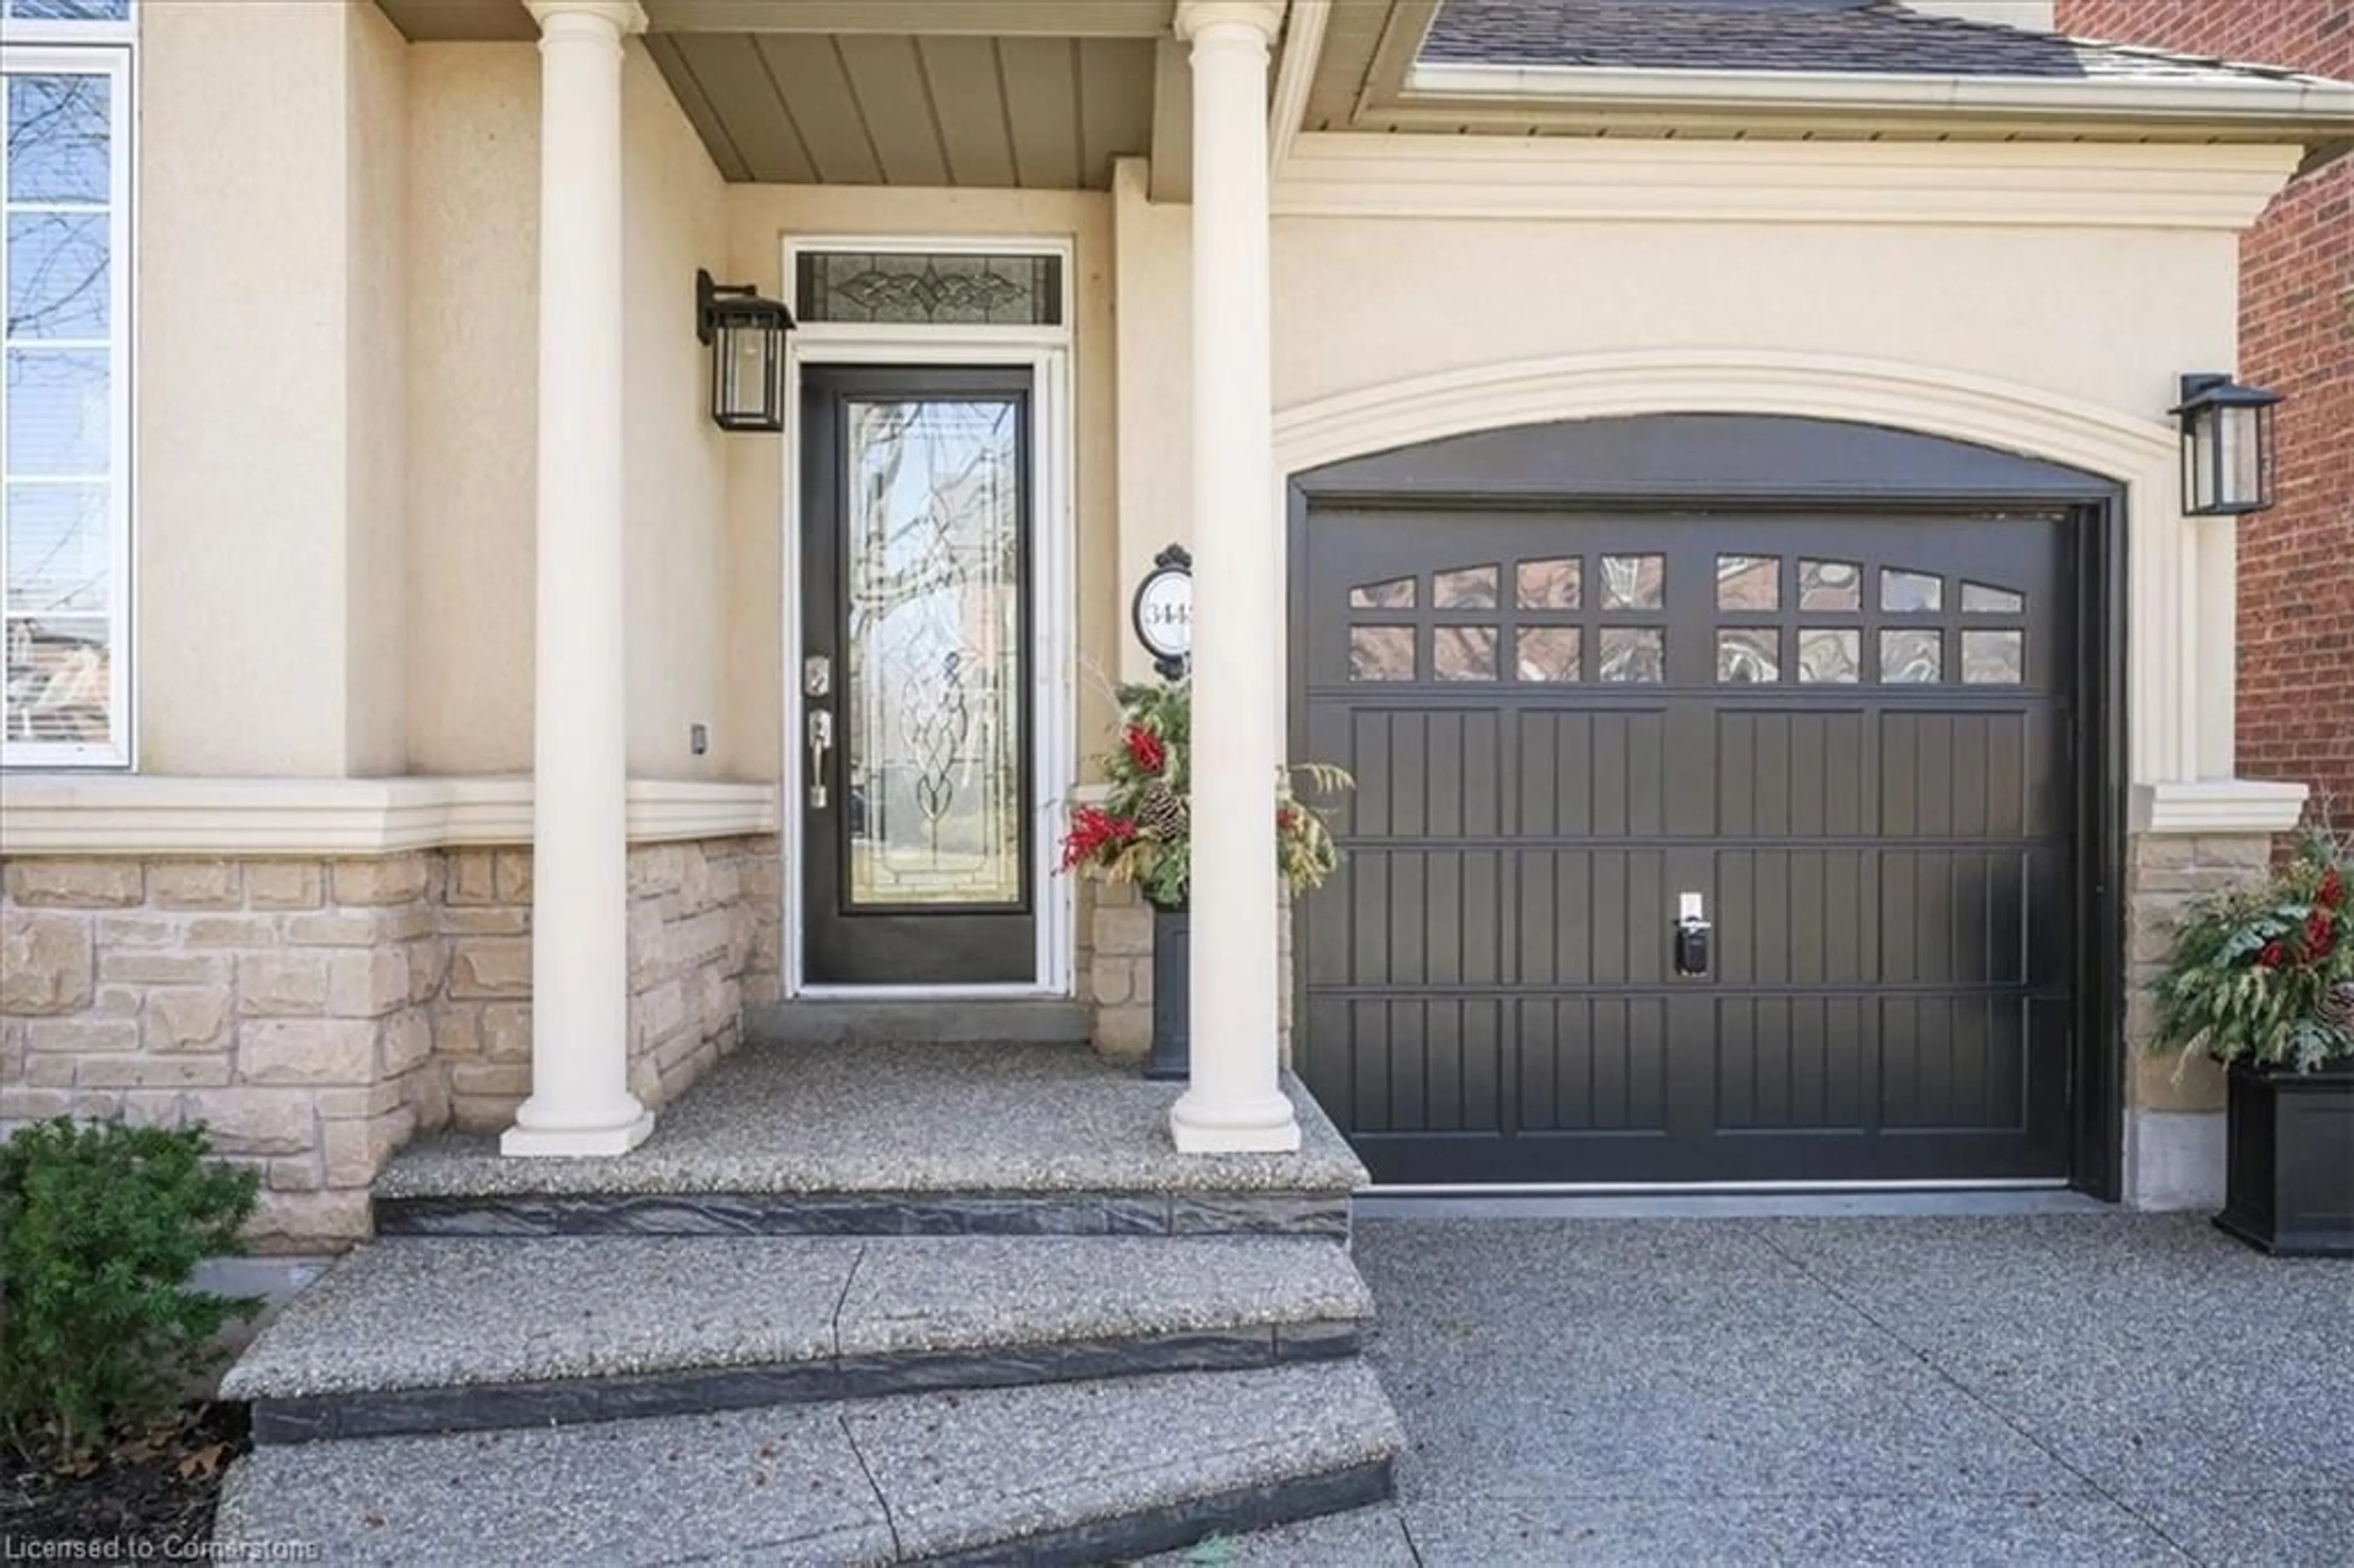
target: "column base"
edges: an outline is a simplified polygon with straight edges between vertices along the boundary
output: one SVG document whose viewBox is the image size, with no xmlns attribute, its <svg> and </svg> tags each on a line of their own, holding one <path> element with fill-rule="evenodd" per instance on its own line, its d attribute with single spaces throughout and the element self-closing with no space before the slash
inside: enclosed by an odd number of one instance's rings
<svg viewBox="0 0 2354 1568">
<path fill-rule="evenodd" d="M 518 1122 L 501 1134 L 500 1150 L 502 1156 L 513 1158 L 562 1157 L 613 1157 L 626 1154 L 648 1139 L 655 1118 L 652 1112 L 640 1107 L 633 1118 L 619 1123 L 581 1127 L 525 1125 L 523 1118 L 530 1113 L 530 1101 L 518 1111 Z"/>
<path fill-rule="evenodd" d="M 1179 1152 L 1191 1154 L 1270 1152 L 1294 1152 L 1301 1146 L 1301 1134 L 1291 1101 L 1280 1092 L 1267 1099 L 1231 1104 L 1203 1105 L 1196 1091 L 1189 1089 L 1172 1107 L 1169 1124 Z"/>
</svg>

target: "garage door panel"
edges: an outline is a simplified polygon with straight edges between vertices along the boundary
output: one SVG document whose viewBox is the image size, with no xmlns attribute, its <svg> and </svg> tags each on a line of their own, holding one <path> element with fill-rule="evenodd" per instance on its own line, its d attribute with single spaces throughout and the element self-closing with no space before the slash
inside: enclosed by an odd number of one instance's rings
<svg viewBox="0 0 2354 1568">
<path fill-rule="evenodd" d="M 1381 927 L 1386 930 L 1385 952 L 1387 968 L 1378 982 L 1398 986 L 1419 986 L 1430 983 L 1427 940 L 1426 856 L 1417 850 L 1384 851 L 1389 868 L 1386 906 L 1381 910 Z"/>
<path fill-rule="evenodd" d="M 2065 990 L 2073 935 L 2068 928 L 2067 863 L 2059 845 L 2024 849 L 1944 850 L 1884 849 L 1876 853 L 1880 904 L 1888 916 L 1878 923 L 1883 959 L 1874 980 L 1886 984 L 1951 984 Z"/>
<path fill-rule="evenodd" d="M 1882 998 L 1880 1006 L 1886 1040 L 1882 1052 L 1884 1087 L 1879 1114 L 1888 1128 L 1913 1131 L 2021 1131 L 2027 1125 L 2029 1020 L 2031 1005 L 2026 998 L 1951 993 Z"/>
<path fill-rule="evenodd" d="M 1718 1000 L 1715 1033 L 1715 1128 L 1723 1132 L 1793 1129 L 1836 1130 L 1867 1125 L 1877 1093 L 1877 1034 L 1871 1011 L 1859 997 L 1761 996 Z"/>
<path fill-rule="evenodd" d="M 1365 1132 L 1500 1133 L 1505 1128 L 1505 1000 L 1492 995 L 1391 999 L 1362 998 L 1318 1011 L 1317 1023 L 1341 1023 L 1352 1033 L 1356 1046 L 1342 1069 L 1349 1080 L 1349 1103 L 1357 1128 Z"/>
<path fill-rule="evenodd" d="M 1598 837 L 1655 836 L 1664 832 L 1664 799 L 1668 771 L 1666 716 L 1659 709 L 1603 713 L 1596 716 L 1591 750 L 1584 760 L 1592 776 L 1592 832 Z"/>
<path fill-rule="evenodd" d="M 2067 709 L 2048 698 L 2030 705 L 1997 711 L 1887 711 L 1878 716 L 1879 834 L 1897 838 L 2014 838 L 2031 835 L 2032 825 L 2065 823 L 2067 812 Z"/>
<path fill-rule="evenodd" d="M 1503 852 L 1493 847 L 1454 851 L 1356 846 L 1319 896 L 1320 906 L 1333 912 L 1300 947 L 1310 983 L 1325 987 L 1496 985 L 1510 980 L 1508 863 Z"/>
<path fill-rule="evenodd" d="M 1719 832 L 1729 837 L 1855 837 L 1874 833 L 1877 825 L 1869 811 L 1873 757 L 1867 741 L 1873 716 L 1862 710 L 1796 712 L 1692 705 L 1692 713 L 1713 720 L 1714 793 L 1719 821 L 1700 822 L 1691 832 Z M 1681 755 L 1707 755 L 1706 749 L 1695 748 Z"/>
<path fill-rule="evenodd" d="M 1595 802 L 1592 783 L 1597 715 L 1588 713 L 1522 709 L 1515 715 L 1518 747 L 1517 830 L 1523 835 L 1589 835 L 1595 832 Z"/>
<path fill-rule="evenodd" d="M 1420 1093 L 1423 1103 L 1423 1124 L 1435 1130 L 1498 1132 L 1502 1129 L 1500 999 L 1433 999 L 1415 1008 L 1405 1022 L 1420 1035 Z M 1394 1023 L 1405 1009 L 1393 1006 Z"/>
<path fill-rule="evenodd" d="M 1518 927 L 1521 965 L 1515 979 L 1520 984 L 1550 987 L 1591 984 L 1594 979 L 1591 890 L 1594 886 L 1592 857 L 1586 851 L 1529 849 L 1515 856 L 1518 869 Z"/>
<path fill-rule="evenodd" d="M 1663 998 L 1607 995 L 1522 1001 L 1514 1011 L 1519 1026 L 1519 1128 L 1532 1133 L 1665 1133 L 1670 1097 L 1668 1003 Z"/>
<path fill-rule="evenodd" d="M 1712 969 L 1718 985 L 1854 985 L 1877 979 L 1878 895 L 1874 851 L 1860 845 L 1821 849 L 1720 849 L 1711 853 L 1712 874 L 1687 885 L 1715 893 L 1706 901 L 1715 926 L 1716 948 Z M 1666 910 L 1657 929 L 1664 932 L 1672 910 Z"/>
<path fill-rule="evenodd" d="M 1300 905 L 1308 1032 L 1348 1030 L 1343 1050 L 1310 1041 L 1304 1073 L 1384 1181 L 1750 1181 L 2006 1177 L 2061 1171 L 2074 953 L 2065 524 L 2057 517 L 1659 516 L 1457 511 L 1309 514 L 1301 735 L 1358 774 L 1357 798 L 1335 818 L 1349 859 L 1331 887 Z M 1673 927 L 1681 897 L 1697 894 L 1714 927 L 1707 973 L 1675 973 Z M 1406 641 L 1381 670 L 1351 659 L 1352 623 L 1400 628 Z M 1665 664 L 1621 664 L 1608 680 L 1603 652 L 1613 633 L 1657 632 Z"/>
</svg>

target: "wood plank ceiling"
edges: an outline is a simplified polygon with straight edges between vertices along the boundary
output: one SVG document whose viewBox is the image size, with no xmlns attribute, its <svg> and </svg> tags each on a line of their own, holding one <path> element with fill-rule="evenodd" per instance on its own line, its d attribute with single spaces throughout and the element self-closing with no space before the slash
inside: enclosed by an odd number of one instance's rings
<svg viewBox="0 0 2354 1568">
<path fill-rule="evenodd" d="M 1173 0 L 644 0 L 652 26 L 642 42 L 726 179 L 742 182 L 1105 189 L 1114 157 L 1149 153 L 1153 132 L 1156 45 L 1171 37 Z M 483 42 L 536 37 L 532 18 L 517 0 L 377 0 L 386 14 L 410 40 Z"/>
<path fill-rule="evenodd" d="M 1108 187 L 1113 158 L 1148 151 L 1153 118 L 1154 47 L 1150 38 L 877 34 L 654 32 L 645 45 L 726 178 L 731 181 L 1071 189 Z"/>
</svg>

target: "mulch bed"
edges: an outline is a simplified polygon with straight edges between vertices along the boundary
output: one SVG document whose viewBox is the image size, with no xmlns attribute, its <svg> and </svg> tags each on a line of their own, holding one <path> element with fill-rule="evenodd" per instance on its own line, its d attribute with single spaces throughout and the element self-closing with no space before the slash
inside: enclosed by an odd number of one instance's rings
<svg viewBox="0 0 2354 1568">
<path fill-rule="evenodd" d="M 160 1561 L 167 1556 L 166 1544 L 181 1552 L 210 1540 L 217 1493 L 228 1463 L 249 1446 L 244 1406 L 214 1404 L 188 1407 L 180 1421 L 119 1445 L 86 1475 L 60 1474 L 27 1464 L 20 1454 L 0 1443 L 0 1543 L 120 1542 L 126 1560 L 134 1542 L 153 1542 Z"/>
</svg>

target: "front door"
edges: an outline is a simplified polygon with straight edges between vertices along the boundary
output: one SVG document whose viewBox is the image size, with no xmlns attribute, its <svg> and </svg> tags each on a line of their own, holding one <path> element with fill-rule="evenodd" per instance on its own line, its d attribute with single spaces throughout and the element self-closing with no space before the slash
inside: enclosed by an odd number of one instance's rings
<svg viewBox="0 0 2354 1568">
<path fill-rule="evenodd" d="M 1032 386 L 1027 369 L 808 366 L 802 379 L 802 659 L 801 663 L 803 842 L 803 980 L 811 985 L 949 986 L 1034 982 L 1038 969 L 1031 775 Z"/>
<path fill-rule="evenodd" d="M 2067 1171 L 2067 1097 L 2077 963 L 2072 705 L 2076 701 L 2069 523 L 2053 514 L 1872 514 L 1840 510 L 1615 514 L 1456 504 L 1430 508 L 1311 507 L 1306 530 L 1305 755 L 1341 763 L 1359 781 L 1337 824 L 1347 852 L 1340 876 L 1298 908 L 1305 998 L 1301 1073 L 1383 1182 L 1850 1182 L 2062 1178 Z M 1675 927 L 1687 909 L 1712 924 L 1709 951 L 1681 966 Z"/>
</svg>

